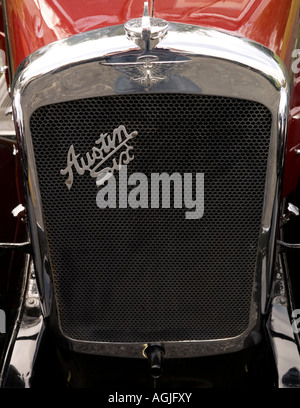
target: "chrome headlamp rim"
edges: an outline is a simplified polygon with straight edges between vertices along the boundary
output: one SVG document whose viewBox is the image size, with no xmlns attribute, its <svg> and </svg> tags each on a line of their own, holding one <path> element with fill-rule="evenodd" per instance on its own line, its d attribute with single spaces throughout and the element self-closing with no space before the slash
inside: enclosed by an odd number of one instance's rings
<svg viewBox="0 0 300 408">
<path fill-rule="evenodd" d="M 261 231 L 258 248 L 249 326 L 245 332 L 234 338 L 196 341 L 164 342 L 167 358 L 197 356 L 232 352 L 241 349 L 259 322 L 259 317 L 266 307 L 271 280 L 280 197 L 282 165 L 287 126 L 289 95 L 289 80 L 283 63 L 274 53 L 257 43 L 207 28 L 169 22 L 168 34 L 151 53 L 154 62 L 165 69 L 166 65 L 178 66 L 178 74 L 193 84 L 193 93 L 241 98 L 260 102 L 270 109 L 273 120 Z M 140 58 L 146 55 L 127 39 L 123 26 L 115 26 L 74 36 L 51 44 L 30 55 L 18 68 L 13 85 L 13 102 L 14 116 L 22 157 L 28 214 L 37 275 L 45 317 L 50 316 L 59 324 L 52 279 L 50 258 L 36 168 L 29 124 L 31 114 L 40 107 L 49 104 L 98 96 L 116 95 L 125 93 L 156 93 L 160 92 L 173 93 L 191 93 L 190 89 L 177 87 L 171 82 L 173 70 L 168 71 L 159 87 L 155 84 L 138 84 L 133 81 L 132 68 L 144 63 Z M 145 343 L 102 343 L 81 341 L 65 337 L 59 328 L 59 335 L 76 351 L 94 354 L 115 355 L 142 358 Z"/>
</svg>

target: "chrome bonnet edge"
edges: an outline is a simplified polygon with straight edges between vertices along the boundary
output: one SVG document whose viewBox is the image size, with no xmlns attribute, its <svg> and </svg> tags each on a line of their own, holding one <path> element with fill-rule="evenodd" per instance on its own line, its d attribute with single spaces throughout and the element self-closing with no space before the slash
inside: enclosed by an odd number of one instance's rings
<svg viewBox="0 0 300 408">
<path fill-rule="evenodd" d="M 256 341 L 252 333 L 258 323 L 260 314 L 265 312 L 269 297 L 273 266 L 280 197 L 283 156 L 287 126 L 289 95 L 289 81 L 284 65 L 278 57 L 262 45 L 210 29 L 182 24 L 169 23 L 168 35 L 151 51 L 160 78 L 159 82 L 138 81 L 137 73 L 147 69 L 147 63 L 140 59 L 146 55 L 125 36 L 124 26 L 115 26 L 77 35 L 51 44 L 37 51 L 22 62 L 16 73 L 13 86 L 13 110 L 19 145 L 22 152 L 23 173 L 26 190 L 28 218 L 29 219 L 35 266 L 44 316 L 57 320 L 57 315 L 50 260 L 37 173 L 29 125 L 30 116 L 39 107 L 55 103 L 98 96 L 144 93 L 187 93 L 224 96 L 251 100 L 262 103 L 271 111 L 273 120 L 266 180 L 265 195 L 254 282 L 252 304 L 248 329 L 236 338 L 201 341 L 165 342 L 166 358 L 179 357 L 188 357 L 231 352 L 241 349 L 247 341 Z M 73 350 L 87 353 L 141 358 L 146 345 L 141 343 L 89 343 L 66 338 L 60 333 L 62 340 L 67 342 Z"/>
</svg>

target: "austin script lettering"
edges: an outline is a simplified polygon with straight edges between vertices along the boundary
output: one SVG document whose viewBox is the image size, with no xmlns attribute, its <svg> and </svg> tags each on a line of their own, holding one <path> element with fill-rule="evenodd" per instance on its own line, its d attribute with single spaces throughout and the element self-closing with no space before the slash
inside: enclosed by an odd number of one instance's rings
<svg viewBox="0 0 300 408">
<path fill-rule="evenodd" d="M 100 135 L 99 139 L 95 141 L 95 144 L 100 146 L 94 146 L 91 153 L 87 152 L 84 157 L 80 157 L 80 154 L 75 154 L 75 149 L 73 145 L 70 146 L 67 156 L 67 168 L 59 170 L 61 175 L 68 175 L 68 179 L 65 182 L 69 190 L 71 189 L 74 179 L 73 171 L 76 171 L 79 175 L 83 175 L 85 172 L 89 172 L 91 177 L 98 178 L 97 185 L 102 184 L 117 171 L 119 171 L 122 164 L 127 164 L 134 159 L 134 156 L 130 154 L 133 147 L 127 145 L 127 142 L 138 135 L 137 130 L 129 134 L 124 126 L 122 125 L 115 129 L 114 130 L 112 136 L 106 133 Z M 103 164 L 118 151 L 122 147 L 126 148 L 120 154 L 118 160 L 113 158 L 111 167 L 102 168 Z M 99 177 L 102 173 L 104 178 Z"/>
</svg>

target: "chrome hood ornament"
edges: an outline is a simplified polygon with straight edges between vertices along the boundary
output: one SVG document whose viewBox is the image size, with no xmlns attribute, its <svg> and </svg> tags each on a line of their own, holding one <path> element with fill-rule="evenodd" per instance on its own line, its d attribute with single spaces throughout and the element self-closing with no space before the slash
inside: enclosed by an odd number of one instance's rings
<svg viewBox="0 0 300 408">
<path fill-rule="evenodd" d="M 140 48 L 148 52 L 152 50 L 156 45 L 164 39 L 167 34 L 168 30 L 168 22 L 162 19 L 154 18 L 149 16 L 149 11 L 148 2 L 144 2 L 144 12 L 143 17 L 139 18 L 132 19 L 125 23 L 124 27 L 126 34 L 127 38 L 132 41 Z"/>
<path fill-rule="evenodd" d="M 107 56 L 101 64 L 110 66 L 122 73 L 125 77 L 129 78 L 131 82 L 140 86 L 147 90 L 151 87 L 159 83 L 168 79 L 178 71 L 182 63 L 190 61 L 189 57 L 156 48 L 156 46 L 168 35 L 169 23 L 165 20 L 149 16 L 149 11 L 148 2 L 144 2 L 144 12 L 143 17 L 130 20 L 124 24 L 124 28 L 126 36 L 129 40 L 138 46 L 140 50 L 130 50 L 125 57 L 121 55 L 113 56 Z"/>
</svg>

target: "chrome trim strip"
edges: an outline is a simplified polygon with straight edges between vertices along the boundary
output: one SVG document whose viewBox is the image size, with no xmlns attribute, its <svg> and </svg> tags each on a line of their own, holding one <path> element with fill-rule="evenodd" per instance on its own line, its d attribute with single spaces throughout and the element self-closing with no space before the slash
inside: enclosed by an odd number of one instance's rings
<svg viewBox="0 0 300 408">
<path fill-rule="evenodd" d="M 39 349 L 41 340 L 45 329 L 44 320 L 41 311 L 39 295 L 37 289 L 34 271 L 33 262 L 29 260 L 29 256 L 27 256 L 26 268 L 24 276 L 26 283 L 26 292 L 22 297 L 22 301 L 17 319 L 13 331 L 3 362 L 0 375 L 0 388 L 30 388 L 33 375 L 34 366 Z"/>
<path fill-rule="evenodd" d="M 22 307 L 24 302 L 27 284 L 29 273 L 30 261 L 30 257 L 27 253 L 24 257 L 24 264 L 22 274 L 22 279 L 20 293 L 18 308 L 11 332 L 7 347 L 4 352 L 3 357 L 1 361 L 0 374 L 0 388 L 3 388 L 3 382 L 5 381 L 6 375 L 9 369 L 10 364 L 10 360 L 13 350 L 22 314 Z"/>
<path fill-rule="evenodd" d="M 15 243 L 0 243 L 0 249 L 12 249 L 10 250 L 19 249 L 26 249 L 30 247 L 30 241 L 25 241 L 27 242 Z"/>
<path fill-rule="evenodd" d="M 270 343 L 272 348 L 277 371 L 277 388 L 300 388 L 300 364 L 299 341 L 299 335 L 294 333 L 292 329 L 291 314 L 291 300 L 287 288 L 286 279 L 287 281 L 286 263 L 283 255 L 279 254 L 278 257 L 274 282 L 273 281 L 272 299 L 270 311 L 266 325 Z"/>
<path fill-rule="evenodd" d="M 146 55 L 127 39 L 123 26 L 115 26 L 77 35 L 51 44 L 30 55 L 18 68 L 13 86 L 13 105 L 15 121 L 22 158 L 27 199 L 27 212 L 30 223 L 31 241 L 33 246 L 35 265 L 44 315 L 57 319 L 48 246 L 29 124 L 31 114 L 39 107 L 54 103 L 98 96 L 141 93 L 188 93 L 225 96 L 256 101 L 266 105 L 272 114 L 273 122 L 270 145 L 261 233 L 259 240 L 250 320 L 248 330 L 236 338 L 205 341 L 165 342 L 166 358 L 194 356 L 229 352 L 241 349 L 246 341 L 251 342 L 251 334 L 258 324 L 260 314 L 265 312 L 269 299 L 277 226 L 284 147 L 287 127 L 289 96 L 289 80 L 282 61 L 269 50 L 259 44 L 210 29 L 182 24 L 170 23 L 167 36 L 151 52 L 151 58 L 158 62 L 157 67 L 178 63 L 175 71 L 164 71 L 164 80 L 158 84 L 147 83 L 143 86 L 130 79 L 140 57 Z M 145 344 L 88 343 L 66 338 L 59 332 L 60 336 L 76 351 L 109 355 L 127 356 L 141 358 Z"/>
</svg>

